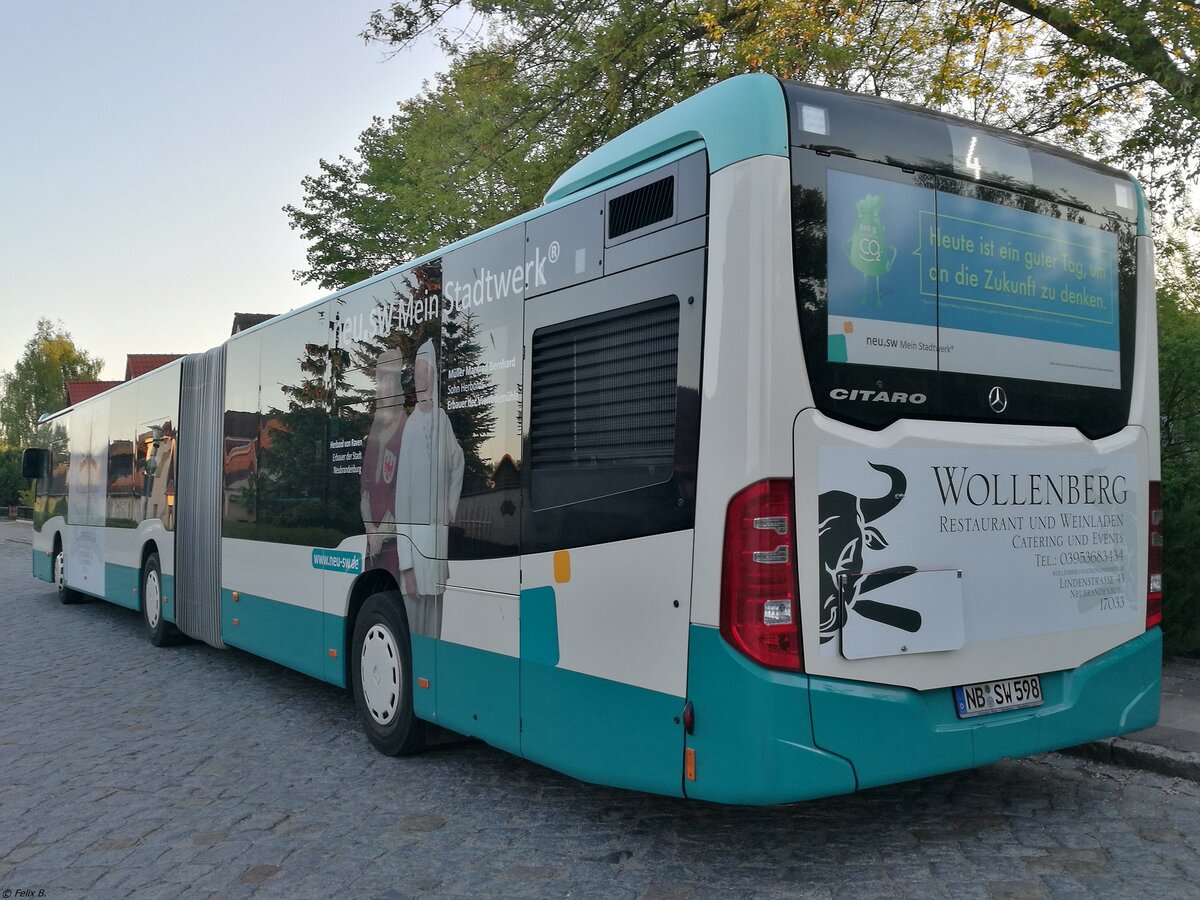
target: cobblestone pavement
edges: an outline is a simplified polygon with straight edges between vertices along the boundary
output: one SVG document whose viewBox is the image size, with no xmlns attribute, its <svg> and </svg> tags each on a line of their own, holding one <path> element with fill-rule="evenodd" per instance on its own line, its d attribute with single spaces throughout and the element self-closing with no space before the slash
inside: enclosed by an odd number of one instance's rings
<svg viewBox="0 0 1200 900">
<path fill-rule="evenodd" d="M 764 809 L 718 807 L 584 785 L 477 743 L 441 749 L 415 758 L 391 759 L 376 755 L 359 732 L 348 694 L 247 655 L 194 644 L 158 651 L 143 637 L 137 615 L 100 602 L 64 608 L 50 587 L 29 577 L 29 546 L 0 538 L 0 898 L 33 897 L 427 897 L 915 897 L 1018 898 L 1059 897 L 1200 897 L 1200 784 L 1054 755 L 786 808 Z"/>
</svg>

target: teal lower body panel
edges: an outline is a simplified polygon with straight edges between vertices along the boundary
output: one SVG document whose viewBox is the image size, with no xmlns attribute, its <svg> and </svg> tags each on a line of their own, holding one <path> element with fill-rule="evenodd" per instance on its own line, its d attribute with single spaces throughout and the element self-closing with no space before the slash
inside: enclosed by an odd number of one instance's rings
<svg viewBox="0 0 1200 900">
<path fill-rule="evenodd" d="M 34 577 L 44 581 L 54 583 L 53 558 L 52 553 L 32 550 L 32 573 Z"/>
<path fill-rule="evenodd" d="M 1028 756 L 1148 727 L 1158 719 L 1161 672 L 1161 630 L 1155 629 L 1073 670 L 1041 674 L 1044 706 L 960 720 L 957 716 L 951 687 L 925 691 L 815 677 L 809 680 L 815 744 L 852 761 L 859 789 L 989 764 L 1003 758 Z"/>
<path fill-rule="evenodd" d="M 345 617 L 334 615 L 322 615 L 323 626 L 322 645 L 326 650 L 323 658 L 324 672 L 321 679 L 336 686 L 344 688 L 348 685 L 348 657 L 350 638 L 346 631 L 347 621 Z"/>
<path fill-rule="evenodd" d="M 847 760 L 815 747 L 809 712 L 809 677 L 803 674 L 781 672 L 760 667 L 729 647 L 716 628 L 693 625 L 690 630 L 688 692 L 695 711 L 694 733 L 687 737 L 687 747 L 695 753 L 695 779 L 684 782 L 687 797 L 720 802 L 757 805 L 779 804 L 850 792 L 856 787 L 853 769 Z"/>
<path fill-rule="evenodd" d="M 321 680 L 328 680 L 327 648 L 323 645 L 327 618 L 342 619 L 322 612 L 239 591 L 238 601 L 234 602 L 231 590 L 223 589 L 221 594 L 222 640 L 227 644 L 281 664 Z M 340 624 L 331 627 L 340 628 Z"/>
<path fill-rule="evenodd" d="M 478 738 L 494 746 L 515 754 L 521 753 L 519 660 L 514 657 L 438 640 L 436 650 L 436 678 L 431 679 L 436 690 L 436 723 L 465 735 Z M 419 676 L 414 653 L 414 676 Z M 420 696 L 422 690 L 418 685 L 413 696 Z"/>
<path fill-rule="evenodd" d="M 521 591 L 520 600 L 519 624 L 520 658 L 527 663 L 535 663 L 550 667 L 557 666 L 560 656 L 558 637 L 557 602 L 554 587 L 546 586 Z"/>
<path fill-rule="evenodd" d="M 176 606 L 174 601 L 175 595 L 173 576 L 164 574 L 162 576 L 162 616 L 164 620 L 173 624 L 177 621 L 175 612 Z"/>
<path fill-rule="evenodd" d="M 683 698 L 543 664 L 520 661 L 521 752 L 524 757 L 584 781 L 682 797 L 684 735 L 681 721 Z"/>
<path fill-rule="evenodd" d="M 437 685 L 437 657 L 438 647 L 441 641 L 427 636 L 410 634 L 413 669 L 412 680 L 413 702 L 415 716 L 430 722 L 438 722 Z M 431 684 L 429 689 L 419 687 L 420 678 L 426 678 Z M 348 641 L 347 653 L 354 652 Z"/>
<path fill-rule="evenodd" d="M 140 610 L 140 570 L 126 566 L 105 563 L 105 599 L 113 604 L 134 610 Z"/>
<path fill-rule="evenodd" d="M 695 780 L 684 783 L 688 797 L 734 803 L 773 804 L 821 797 L 985 765 L 1007 757 L 1021 757 L 1149 727 L 1158 719 L 1162 634 L 1157 628 L 1073 670 L 1041 674 L 1044 706 L 959 720 L 950 687 L 927 691 L 780 672 L 757 666 L 729 647 L 715 628 L 692 626 L 689 656 L 689 696 L 695 707 L 695 728 L 686 745 L 695 751 Z"/>
<path fill-rule="evenodd" d="M 584 781 L 674 796 L 682 796 L 683 758 L 683 728 L 681 722 L 684 698 L 561 668 L 556 595 L 553 586 L 523 590 L 520 595 L 520 657 L 515 682 L 507 663 L 500 664 L 508 684 L 519 685 L 518 750 L 524 757 Z"/>
</svg>

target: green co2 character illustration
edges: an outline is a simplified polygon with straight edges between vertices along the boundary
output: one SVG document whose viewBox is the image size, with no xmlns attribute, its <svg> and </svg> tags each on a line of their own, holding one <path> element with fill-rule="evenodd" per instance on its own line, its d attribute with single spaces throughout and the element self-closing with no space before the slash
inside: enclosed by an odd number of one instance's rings
<svg viewBox="0 0 1200 900">
<path fill-rule="evenodd" d="M 864 275 L 864 294 L 860 303 L 866 304 L 870 298 L 870 279 L 874 278 L 874 291 L 876 306 L 883 306 L 879 280 L 881 276 L 889 272 L 897 254 L 897 249 L 887 243 L 885 226 L 879 215 L 884 199 L 871 193 L 856 202 L 857 221 L 851 238 L 843 245 L 850 264 Z"/>
</svg>

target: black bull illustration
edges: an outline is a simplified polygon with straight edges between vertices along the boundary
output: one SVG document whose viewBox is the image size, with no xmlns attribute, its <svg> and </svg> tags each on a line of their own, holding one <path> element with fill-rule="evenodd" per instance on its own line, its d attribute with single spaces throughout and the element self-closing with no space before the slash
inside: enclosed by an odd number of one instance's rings
<svg viewBox="0 0 1200 900">
<path fill-rule="evenodd" d="M 907 484 L 905 475 L 893 466 L 870 464 L 872 468 L 891 477 L 890 490 L 878 498 L 865 499 L 843 491 L 829 491 L 818 496 L 821 601 L 820 640 L 826 643 L 840 630 L 850 609 L 869 619 L 910 632 L 917 632 L 921 626 L 921 615 L 917 611 L 865 598 L 865 594 L 913 574 L 917 569 L 912 566 L 896 566 L 867 574 L 863 573 L 863 551 L 866 546 L 874 550 L 886 548 L 888 544 L 879 529 L 871 525 L 896 507 L 904 497 Z"/>
</svg>

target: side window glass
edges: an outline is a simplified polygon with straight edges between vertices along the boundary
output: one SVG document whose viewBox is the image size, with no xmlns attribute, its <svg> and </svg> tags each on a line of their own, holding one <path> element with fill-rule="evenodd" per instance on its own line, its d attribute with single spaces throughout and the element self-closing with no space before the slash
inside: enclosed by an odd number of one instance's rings
<svg viewBox="0 0 1200 900">
<path fill-rule="evenodd" d="M 72 485 L 68 498 L 68 520 L 70 524 L 104 526 L 107 501 L 108 434 L 109 398 L 100 397 L 77 409 L 73 414 L 73 426 L 71 432 L 70 460 L 68 478 Z"/>
<path fill-rule="evenodd" d="M 260 389 L 256 512 L 258 539 L 315 546 L 336 546 L 341 539 L 325 522 L 327 424 L 330 412 L 330 390 L 329 330 L 324 305 L 310 308 L 266 325 L 261 332 L 259 381 Z"/>
<path fill-rule="evenodd" d="M 260 332 L 229 341 L 226 347 L 226 373 L 223 454 L 222 532 L 225 537 L 253 539 L 258 518 L 258 493 L 259 457 L 262 447 L 259 410 Z"/>
<path fill-rule="evenodd" d="M 138 426 L 135 444 L 136 455 L 135 466 L 135 477 L 139 506 L 137 513 L 138 520 L 159 519 L 167 530 L 173 530 L 175 502 L 175 429 L 171 419 L 144 423 Z"/>
<path fill-rule="evenodd" d="M 158 519 L 168 531 L 174 528 L 176 474 L 175 469 L 176 431 L 182 368 L 183 364 L 156 371 L 139 382 L 136 423 L 134 434 L 134 495 L 138 498 L 134 518 L 138 520 Z"/>
<path fill-rule="evenodd" d="M 414 535 L 407 533 L 416 525 L 419 538 L 429 528 L 433 507 L 434 489 L 430 453 L 418 453 L 418 442 L 426 452 L 430 441 L 417 441 L 428 429 L 409 426 L 427 424 L 437 396 L 437 362 L 440 340 L 441 263 L 436 260 L 356 290 L 333 302 L 333 382 L 336 399 L 328 430 L 329 524 L 345 535 L 366 533 L 366 568 L 384 568 L 399 577 L 402 554 L 410 569 Z M 398 532 L 402 535 L 403 554 L 399 553 Z"/>
<path fill-rule="evenodd" d="M 111 397 L 107 427 L 108 441 L 106 524 L 110 527 L 135 527 L 139 517 L 139 487 L 135 469 L 134 436 L 138 385 L 121 389 Z"/>
<path fill-rule="evenodd" d="M 49 449 L 48 475 L 44 483 L 39 480 L 34 512 L 35 526 L 39 529 L 51 518 L 66 515 L 67 479 L 70 456 L 68 424 L 71 418 L 68 414 L 39 427 L 39 444 Z"/>
<path fill-rule="evenodd" d="M 519 549 L 521 438 L 520 431 L 523 309 L 526 290 L 526 273 L 536 283 L 536 262 L 526 268 L 525 228 L 516 226 L 446 255 L 441 369 L 441 404 L 464 460 L 461 488 L 449 520 L 448 549 L 450 559 L 482 559 L 517 555 Z M 453 490 L 452 480 L 443 489 Z"/>
</svg>

